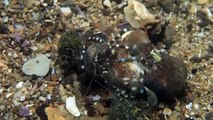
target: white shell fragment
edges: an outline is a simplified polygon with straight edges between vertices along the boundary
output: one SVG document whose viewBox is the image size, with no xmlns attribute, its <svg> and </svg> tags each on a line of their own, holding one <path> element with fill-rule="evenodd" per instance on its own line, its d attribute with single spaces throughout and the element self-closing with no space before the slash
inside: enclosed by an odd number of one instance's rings
<svg viewBox="0 0 213 120">
<path fill-rule="evenodd" d="M 205 7 L 204 10 L 203 10 L 206 15 L 207 15 L 208 19 L 212 21 L 213 23 L 213 14 L 209 8 L 207 7 Z"/>
<path fill-rule="evenodd" d="M 5 5 L 6 6 L 10 5 L 9 4 L 9 0 L 3 0 L 3 2 Z"/>
<path fill-rule="evenodd" d="M 186 105 L 186 108 L 190 110 L 192 110 L 193 105 L 190 101 L 190 103 Z"/>
<path fill-rule="evenodd" d="M 6 93 L 6 98 L 8 98 L 14 93 L 8 93 L 7 95 Z"/>
<path fill-rule="evenodd" d="M 110 8 L 112 7 L 110 0 L 105 0 L 103 1 L 103 5 L 104 5 Z"/>
<path fill-rule="evenodd" d="M 24 65 L 22 67 L 22 72 L 27 75 L 31 75 L 44 76 L 48 73 L 50 65 L 51 60 L 46 56 L 41 54 L 42 55 L 39 55 L 35 58 L 33 58 L 24 63 Z"/>
<path fill-rule="evenodd" d="M 172 110 L 168 108 L 164 108 L 163 113 L 164 115 L 164 119 L 167 120 L 168 119 L 167 116 L 170 116 L 172 114 Z"/>
<path fill-rule="evenodd" d="M 172 110 L 168 108 L 164 108 L 163 113 L 165 115 L 171 116 L 170 115 L 172 114 Z"/>
<path fill-rule="evenodd" d="M 76 105 L 75 96 L 71 97 L 68 97 L 66 100 L 66 109 L 72 114 L 76 117 L 80 116 L 80 113 L 78 107 Z"/>
<path fill-rule="evenodd" d="M 124 8 L 124 12 L 126 21 L 134 28 L 141 28 L 139 27 L 143 28 L 146 25 L 151 23 L 155 23 L 159 21 L 155 19 L 155 16 L 150 13 L 149 12 L 143 4 L 135 0 L 128 0 L 128 6 Z"/>
<path fill-rule="evenodd" d="M 71 9 L 68 7 L 61 7 L 60 10 L 63 15 L 67 16 L 71 14 Z"/>
<path fill-rule="evenodd" d="M 23 85 L 24 82 L 22 81 L 21 83 L 20 81 L 17 85 L 16 83 L 16 87 L 15 85 L 16 89 L 20 89 Z"/>
</svg>

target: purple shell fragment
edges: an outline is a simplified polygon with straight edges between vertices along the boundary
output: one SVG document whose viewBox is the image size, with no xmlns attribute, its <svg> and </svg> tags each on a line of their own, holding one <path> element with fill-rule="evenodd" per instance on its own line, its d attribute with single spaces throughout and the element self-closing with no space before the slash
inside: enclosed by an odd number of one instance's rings
<svg viewBox="0 0 213 120">
<path fill-rule="evenodd" d="M 21 110 L 21 114 L 20 112 L 21 116 L 26 117 L 30 115 L 30 109 L 27 107 L 22 107 Z"/>
<path fill-rule="evenodd" d="M 21 37 L 19 33 L 17 32 L 15 32 L 15 41 L 19 43 L 20 43 L 21 39 Z"/>
</svg>

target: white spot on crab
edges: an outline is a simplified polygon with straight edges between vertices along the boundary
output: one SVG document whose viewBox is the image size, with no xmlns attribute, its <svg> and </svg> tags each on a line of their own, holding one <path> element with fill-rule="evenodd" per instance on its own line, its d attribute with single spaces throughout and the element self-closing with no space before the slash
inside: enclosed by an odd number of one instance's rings
<svg viewBox="0 0 213 120">
<path fill-rule="evenodd" d="M 108 71 L 104 71 L 101 73 L 105 74 L 110 73 Z"/>
<path fill-rule="evenodd" d="M 137 87 L 133 86 L 135 87 L 131 87 L 132 92 L 133 91 L 136 91 L 137 89 Z"/>
<path fill-rule="evenodd" d="M 121 79 L 124 81 L 129 81 L 131 79 L 127 77 L 125 77 Z"/>
<path fill-rule="evenodd" d="M 122 34 L 121 39 L 123 42 L 124 38 L 125 38 L 131 33 L 134 31 L 128 31 L 126 32 L 123 34 Z"/>
</svg>

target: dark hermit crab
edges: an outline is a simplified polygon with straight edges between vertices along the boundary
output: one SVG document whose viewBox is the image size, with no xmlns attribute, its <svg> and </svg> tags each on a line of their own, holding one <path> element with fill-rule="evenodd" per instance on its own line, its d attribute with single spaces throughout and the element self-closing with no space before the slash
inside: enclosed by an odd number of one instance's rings
<svg viewBox="0 0 213 120">
<path fill-rule="evenodd" d="M 145 31 L 139 30 L 135 30 L 124 33 L 121 38 L 116 41 L 112 41 L 108 40 L 106 35 L 99 33 L 88 36 L 86 40 L 83 43 L 81 48 L 83 48 L 82 53 L 77 57 L 76 61 L 83 61 L 81 67 L 87 74 L 96 78 L 104 81 L 108 85 L 110 89 L 114 91 L 121 101 L 123 101 L 128 107 L 128 100 L 134 100 L 140 102 L 135 103 L 136 107 L 129 105 L 130 109 L 130 113 L 134 116 L 141 112 L 135 112 L 142 109 L 142 106 L 138 105 L 141 101 L 141 100 L 146 101 L 146 106 L 150 107 L 156 105 L 158 98 L 162 98 L 171 99 L 175 98 L 184 88 L 185 80 L 187 76 L 187 72 L 185 64 L 179 59 L 171 56 L 156 49 L 151 43 Z"/>
<path fill-rule="evenodd" d="M 147 35 L 144 31 L 140 30 L 125 32 L 120 41 L 112 43 L 108 41 L 104 38 L 97 34 L 88 38 L 90 41 L 94 41 L 92 45 L 87 48 L 86 52 L 90 61 L 90 63 L 94 63 L 96 66 L 96 74 L 102 77 L 110 86 L 122 89 L 126 91 L 131 95 L 136 95 L 145 91 L 150 90 L 154 91 L 158 96 L 170 99 L 172 99 L 178 95 L 184 88 L 185 80 L 187 76 L 187 70 L 185 64 L 180 59 L 171 56 L 167 54 L 156 49 L 151 43 Z"/>
</svg>

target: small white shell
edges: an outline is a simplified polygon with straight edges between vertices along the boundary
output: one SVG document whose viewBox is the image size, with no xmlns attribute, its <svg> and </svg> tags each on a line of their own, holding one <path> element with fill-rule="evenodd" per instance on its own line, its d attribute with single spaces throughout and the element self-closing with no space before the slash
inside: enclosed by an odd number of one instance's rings
<svg viewBox="0 0 213 120">
<path fill-rule="evenodd" d="M 68 7 L 61 7 L 60 10 L 63 15 L 67 16 L 71 14 L 72 12 L 70 8 Z"/>
<path fill-rule="evenodd" d="M 71 97 L 68 97 L 66 100 L 66 109 L 72 114 L 76 117 L 80 116 L 80 113 L 78 108 L 76 104 L 75 97 L 75 96 Z"/>
<path fill-rule="evenodd" d="M 156 17 L 147 10 L 149 9 L 146 9 L 145 5 L 135 0 L 128 0 L 128 6 L 127 6 L 123 9 L 126 21 L 134 28 L 138 28 L 142 27 L 142 28 L 146 25 L 151 23 L 155 23 L 159 21 L 158 20 L 154 18 Z"/>
<path fill-rule="evenodd" d="M 17 88 L 15 89 L 20 89 L 23 85 L 24 82 L 22 81 L 20 82 L 18 84 L 17 83 L 15 87 Z"/>
<path fill-rule="evenodd" d="M 6 98 L 9 98 L 12 94 L 13 93 L 8 93 L 7 95 L 6 93 Z"/>
<path fill-rule="evenodd" d="M 103 5 L 104 5 L 110 8 L 112 7 L 110 0 L 105 0 L 103 1 Z"/>
<path fill-rule="evenodd" d="M 41 54 L 42 55 L 38 55 L 37 57 L 31 59 L 24 63 L 24 65 L 22 67 L 22 72 L 26 75 L 31 75 L 44 76 L 48 73 L 51 60 L 45 55 Z"/>
</svg>

